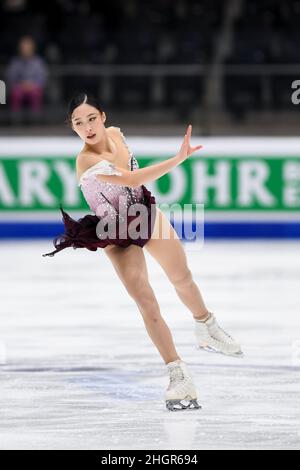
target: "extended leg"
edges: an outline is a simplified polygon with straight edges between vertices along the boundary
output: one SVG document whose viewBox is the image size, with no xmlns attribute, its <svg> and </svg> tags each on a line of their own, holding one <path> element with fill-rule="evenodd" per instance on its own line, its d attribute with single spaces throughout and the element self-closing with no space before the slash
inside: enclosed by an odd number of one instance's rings
<svg viewBox="0 0 300 470">
<path fill-rule="evenodd" d="M 159 211 L 153 233 L 153 237 L 145 244 L 145 247 L 161 266 L 173 285 L 179 297 L 192 313 L 195 320 L 195 333 L 198 346 L 209 351 L 215 351 L 230 355 L 242 356 L 241 349 L 239 344 L 219 326 L 213 314 L 209 312 L 205 305 L 200 292 L 192 277 L 192 273 L 188 267 L 186 255 L 182 243 L 176 233 L 169 221 L 163 213 Z M 169 231 L 171 235 L 166 239 L 161 236 L 162 235 L 157 228 L 159 222 L 165 235 Z"/>
</svg>

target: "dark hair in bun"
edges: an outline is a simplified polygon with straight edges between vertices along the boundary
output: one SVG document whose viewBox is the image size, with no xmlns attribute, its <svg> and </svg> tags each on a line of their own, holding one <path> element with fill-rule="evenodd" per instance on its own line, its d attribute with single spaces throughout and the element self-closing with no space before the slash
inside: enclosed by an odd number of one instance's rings
<svg viewBox="0 0 300 470">
<path fill-rule="evenodd" d="M 72 116 L 73 112 L 76 108 L 82 104 L 88 104 L 94 107 L 100 111 L 101 114 L 103 112 L 101 108 L 101 106 L 97 98 L 91 94 L 82 92 L 83 93 L 77 93 L 73 96 L 68 105 L 66 124 L 70 126 L 72 125 Z"/>
</svg>

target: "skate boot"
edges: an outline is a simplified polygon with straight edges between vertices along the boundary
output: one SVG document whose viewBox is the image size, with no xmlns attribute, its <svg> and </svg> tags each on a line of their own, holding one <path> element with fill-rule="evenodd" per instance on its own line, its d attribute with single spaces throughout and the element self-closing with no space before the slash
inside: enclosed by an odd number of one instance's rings
<svg viewBox="0 0 300 470">
<path fill-rule="evenodd" d="M 195 386 L 185 363 L 181 360 L 176 360 L 167 364 L 170 377 L 170 382 L 165 394 L 166 404 L 167 409 L 171 411 L 175 411 L 189 409 L 200 409 L 201 407 L 197 401 L 197 394 Z"/>
<path fill-rule="evenodd" d="M 243 357 L 243 353 L 239 344 L 227 333 L 219 326 L 212 312 L 209 312 L 210 315 L 206 321 L 195 320 L 195 333 L 197 345 L 198 349 L 203 349 L 210 352 L 215 352 L 237 357 Z"/>
</svg>

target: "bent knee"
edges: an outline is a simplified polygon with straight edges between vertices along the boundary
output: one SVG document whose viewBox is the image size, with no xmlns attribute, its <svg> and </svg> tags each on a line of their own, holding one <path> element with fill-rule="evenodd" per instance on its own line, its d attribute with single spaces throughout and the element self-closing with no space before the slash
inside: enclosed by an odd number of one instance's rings
<svg viewBox="0 0 300 470">
<path fill-rule="evenodd" d="M 140 278 L 145 277 L 141 273 L 138 268 L 138 266 L 127 266 L 117 270 L 120 278 L 125 285 L 132 285 L 138 282 Z"/>
<path fill-rule="evenodd" d="M 158 315 L 143 315 L 143 319 L 146 326 L 154 326 L 158 324 L 162 319 L 161 315 L 160 314 Z"/>
<path fill-rule="evenodd" d="M 148 279 L 144 276 L 142 276 L 140 272 L 136 271 L 125 273 L 127 274 L 121 277 L 123 282 L 129 294 L 137 300 L 140 298 L 143 299 L 149 296 L 149 284 Z"/>
<path fill-rule="evenodd" d="M 182 288 L 188 286 L 192 284 L 193 280 L 192 272 L 188 269 L 185 270 L 185 271 L 173 276 L 172 277 L 170 280 L 175 288 Z"/>
</svg>

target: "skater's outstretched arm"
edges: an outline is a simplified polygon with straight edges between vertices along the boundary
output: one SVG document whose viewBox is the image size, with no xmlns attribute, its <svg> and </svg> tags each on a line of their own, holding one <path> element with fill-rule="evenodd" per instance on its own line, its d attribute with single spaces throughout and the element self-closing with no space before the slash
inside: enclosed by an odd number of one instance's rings
<svg viewBox="0 0 300 470">
<path fill-rule="evenodd" d="M 166 174 L 175 167 L 187 159 L 189 155 L 202 148 L 202 145 L 194 147 L 190 147 L 190 141 L 192 129 L 192 125 L 189 125 L 179 152 L 174 156 L 162 162 L 148 166 L 148 167 L 131 171 L 125 170 L 120 167 L 114 166 L 115 170 L 122 174 L 116 175 L 106 175 L 100 174 L 96 177 L 101 181 L 121 185 L 129 186 L 134 188 L 155 180 Z"/>
</svg>

